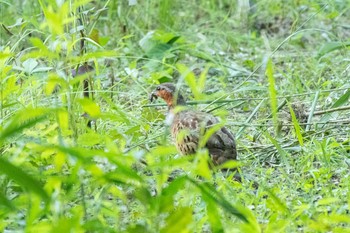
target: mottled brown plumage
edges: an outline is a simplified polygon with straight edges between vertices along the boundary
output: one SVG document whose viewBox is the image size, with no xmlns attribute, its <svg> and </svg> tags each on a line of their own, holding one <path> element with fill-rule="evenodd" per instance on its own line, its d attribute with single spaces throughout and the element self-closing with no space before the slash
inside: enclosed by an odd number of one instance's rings
<svg viewBox="0 0 350 233">
<path fill-rule="evenodd" d="M 168 119 L 170 119 L 171 133 L 178 151 L 184 155 L 193 154 L 197 151 L 200 139 L 207 131 L 209 129 L 220 122 L 212 115 L 208 113 L 192 110 L 187 108 L 177 111 L 176 106 L 182 105 L 186 104 L 185 100 L 182 95 L 178 92 L 173 84 L 169 83 L 164 83 L 159 85 L 151 95 L 151 101 L 155 98 L 160 97 L 166 102 L 169 108 Z M 208 149 L 213 165 L 219 165 L 229 160 L 234 160 L 237 158 L 237 154 L 235 142 L 233 135 L 228 131 L 226 127 L 222 127 L 212 134 L 204 146 Z"/>
</svg>

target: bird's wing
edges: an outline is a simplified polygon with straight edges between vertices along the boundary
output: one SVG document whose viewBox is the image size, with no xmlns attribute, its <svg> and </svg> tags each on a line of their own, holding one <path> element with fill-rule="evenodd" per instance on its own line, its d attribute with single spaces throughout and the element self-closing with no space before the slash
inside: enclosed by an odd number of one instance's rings
<svg viewBox="0 0 350 233">
<path fill-rule="evenodd" d="M 219 123 L 218 119 L 210 114 L 202 112 L 192 111 L 187 111 L 179 114 L 176 118 L 173 123 L 173 133 L 177 148 L 184 154 L 190 154 L 195 153 L 198 147 L 199 142 L 200 138 L 207 133 L 207 131 Z M 210 135 L 210 137 L 206 142 L 205 146 L 209 151 L 209 153 L 212 158 L 215 165 L 220 164 L 228 160 L 232 159 L 236 159 L 236 148 L 235 141 L 233 135 L 224 127 L 222 127 Z"/>
<path fill-rule="evenodd" d="M 237 158 L 236 146 L 234 137 L 230 131 L 225 127 L 223 126 L 211 134 L 209 138 L 206 143 L 206 147 L 209 151 L 209 153 L 213 161 L 214 165 L 218 165 L 223 163 L 229 160 L 233 160 Z M 206 130 L 208 130 L 220 122 L 213 116 L 209 114 L 205 119 Z"/>
</svg>

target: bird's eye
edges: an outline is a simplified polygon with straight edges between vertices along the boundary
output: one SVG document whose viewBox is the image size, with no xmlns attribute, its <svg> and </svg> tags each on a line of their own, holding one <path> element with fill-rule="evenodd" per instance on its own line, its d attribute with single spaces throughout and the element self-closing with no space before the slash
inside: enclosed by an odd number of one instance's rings
<svg viewBox="0 0 350 233">
<path fill-rule="evenodd" d="M 161 87 L 159 85 L 156 89 L 157 91 L 161 90 Z"/>
</svg>

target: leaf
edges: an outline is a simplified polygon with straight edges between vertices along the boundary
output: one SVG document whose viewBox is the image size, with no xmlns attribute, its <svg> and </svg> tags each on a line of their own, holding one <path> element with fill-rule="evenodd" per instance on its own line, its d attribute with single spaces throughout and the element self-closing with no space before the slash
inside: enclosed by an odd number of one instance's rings
<svg viewBox="0 0 350 233">
<path fill-rule="evenodd" d="M 180 37 L 181 36 L 174 36 L 174 37 L 170 39 L 167 43 L 167 44 L 171 45 L 175 43 Z"/>
<path fill-rule="evenodd" d="M 200 92 L 203 92 L 205 89 L 206 80 L 209 69 L 211 65 L 207 65 L 204 70 L 203 70 L 199 76 L 199 78 L 197 84 L 199 85 L 197 85 Z"/>
<path fill-rule="evenodd" d="M 290 214 L 290 212 L 288 208 L 285 204 L 285 203 L 280 200 L 271 190 L 267 189 L 264 190 L 268 193 L 269 197 L 273 200 L 273 202 L 277 208 L 279 210 L 283 212 L 284 213 Z"/>
<path fill-rule="evenodd" d="M 79 103 L 82 105 L 83 109 L 90 117 L 95 118 L 99 117 L 101 114 L 100 107 L 93 101 L 89 99 L 85 98 L 79 100 Z"/>
<path fill-rule="evenodd" d="M 202 93 L 199 89 L 196 79 L 195 75 L 194 74 L 188 67 L 183 64 L 178 63 L 176 66 L 179 72 L 183 77 L 187 84 L 190 88 L 196 100 L 201 99 L 202 95 Z"/>
<path fill-rule="evenodd" d="M 288 155 L 287 153 L 282 147 L 279 142 L 275 139 L 267 132 L 265 132 L 265 134 L 267 137 L 272 143 L 276 148 L 278 152 L 283 160 L 286 166 L 289 167 L 289 163 L 287 159 L 287 155 Z"/>
<path fill-rule="evenodd" d="M 45 94 L 47 95 L 51 95 L 57 88 L 59 85 L 63 90 L 69 87 L 66 81 L 55 73 L 49 73 L 46 83 L 45 90 Z"/>
<path fill-rule="evenodd" d="M 38 66 L 38 62 L 34 59 L 30 58 L 32 59 L 29 59 L 25 60 L 22 64 L 24 71 L 25 72 L 28 74 L 31 74 L 36 67 Z"/>
<path fill-rule="evenodd" d="M 66 111 L 60 110 L 58 111 L 57 112 L 57 120 L 59 125 L 62 130 L 68 130 L 69 128 L 69 113 Z"/>
<path fill-rule="evenodd" d="M 150 50 L 146 52 L 146 56 L 150 58 L 155 59 L 162 60 L 164 58 L 165 54 L 172 46 L 168 44 L 162 43 L 158 43 L 154 45 Z"/>
<path fill-rule="evenodd" d="M 160 31 L 149 31 L 139 42 L 139 44 L 143 50 L 144 50 L 147 57 L 153 59 L 162 60 L 169 51 L 174 47 L 174 43 L 179 40 L 180 36 L 174 36 L 173 34 Z"/>
<path fill-rule="evenodd" d="M 47 7 L 45 7 L 42 2 L 43 1 L 39 1 L 43 10 L 46 20 L 44 21 L 43 26 L 47 26 L 54 35 L 63 35 L 65 32 L 65 25 L 72 22 L 74 19 L 73 17 L 69 17 L 69 9 L 70 5 L 68 2 L 64 2 L 61 6 L 52 7 L 54 6 L 50 5 Z"/>
<path fill-rule="evenodd" d="M 289 108 L 291 115 L 292 120 L 294 128 L 296 134 L 300 145 L 302 146 L 304 145 L 303 142 L 302 130 L 299 124 L 294 111 L 291 105 L 289 103 Z"/>
<path fill-rule="evenodd" d="M 270 58 L 267 62 L 266 69 L 266 75 L 268 79 L 269 86 L 270 104 L 272 112 L 273 122 L 274 120 L 275 125 L 277 125 L 277 110 L 278 112 L 277 105 L 278 107 L 277 100 L 277 92 L 275 88 L 275 82 L 273 66 L 271 59 Z"/>
<path fill-rule="evenodd" d="M 182 233 L 191 232 L 190 229 L 190 224 L 191 226 L 193 220 L 193 216 L 192 212 L 193 212 L 192 208 L 188 207 L 180 207 L 173 212 L 167 217 L 166 221 L 166 225 L 162 228 L 160 232 L 163 233 Z"/>
<path fill-rule="evenodd" d="M 197 183 L 196 181 L 189 177 L 187 177 L 187 180 L 194 185 L 200 190 L 202 195 L 206 196 L 205 199 L 209 198 L 210 199 L 216 203 L 216 205 L 222 206 L 224 210 L 239 218 L 240 219 L 245 222 L 248 222 L 248 220 L 244 214 L 243 215 L 243 211 L 241 211 L 236 207 L 235 207 L 223 197 L 221 193 L 217 192 L 213 187 L 206 183 Z"/>
<path fill-rule="evenodd" d="M 32 44 L 39 49 L 44 51 L 50 53 L 49 49 L 48 48 L 43 42 L 40 38 L 34 37 L 30 37 L 29 39 Z"/>
<path fill-rule="evenodd" d="M 222 225 L 221 218 L 217 216 L 220 216 L 218 205 L 216 205 L 215 201 L 207 196 L 204 195 L 203 198 L 204 199 L 207 206 L 206 210 L 207 212 L 209 222 L 211 226 L 212 232 L 224 232 L 223 226 Z"/>
<path fill-rule="evenodd" d="M 97 145 L 103 141 L 103 137 L 98 134 L 94 132 L 91 132 L 87 133 L 79 135 L 78 140 L 79 141 L 77 141 L 79 145 L 89 146 L 93 146 Z"/>
<path fill-rule="evenodd" d="M 0 191 L 0 206 L 3 206 L 11 210 L 14 210 L 15 208 L 15 207 L 10 200 L 8 200 L 6 196 L 2 193 Z"/>
<path fill-rule="evenodd" d="M 46 60 L 51 59 L 59 59 L 60 56 L 59 53 L 51 51 L 49 49 L 43 42 L 42 40 L 36 37 L 32 37 L 34 38 L 29 38 L 30 42 L 34 45 L 33 46 L 37 48 L 37 49 L 30 52 L 23 56 L 22 59 L 31 58 L 37 58 L 42 57 L 46 59 Z"/>
<path fill-rule="evenodd" d="M 342 106 L 347 103 L 350 97 L 350 89 L 348 90 L 340 97 L 335 102 L 331 107 L 332 108 L 336 108 Z M 326 122 L 327 121 L 331 118 L 332 114 L 333 113 L 327 113 L 322 116 L 320 121 L 322 122 Z"/>
<path fill-rule="evenodd" d="M 140 187 L 135 190 L 135 196 L 143 205 L 147 206 L 151 206 L 152 204 L 153 199 L 151 194 L 149 190 L 148 189 L 144 187 Z"/>
<path fill-rule="evenodd" d="M 9 50 L 7 49 L 4 51 L 0 52 L 0 60 L 9 58 L 9 57 L 13 56 L 13 54 L 6 50 Z"/>
<path fill-rule="evenodd" d="M 17 114 L 13 116 L 9 122 L 5 125 L 0 133 L 0 146 L 2 141 L 7 140 L 12 136 L 17 133 L 19 133 L 24 129 L 30 127 L 46 118 L 48 114 L 52 110 L 36 108 L 36 109 L 29 108 L 18 112 Z"/>
<path fill-rule="evenodd" d="M 101 46 L 105 46 L 110 40 L 110 37 L 104 37 L 100 36 L 99 39 L 99 43 Z"/>
<path fill-rule="evenodd" d="M 209 164 L 208 161 L 209 158 L 207 150 L 199 150 L 196 155 L 196 165 L 195 170 L 196 174 L 200 176 L 209 180 L 212 178 L 212 174 L 210 169 L 208 165 Z"/>
<path fill-rule="evenodd" d="M 174 196 L 184 187 L 187 180 L 185 176 L 181 176 L 172 181 L 166 188 L 162 189 L 162 192 L 160 196 L 160 212 L 164 212 L 172 210 L 174 207 Z"/>
<path fill-rule="evenodd" d="M 336 41 L 334 42 L 328 42 L 322 45 L 318 52 L 318 53 L 317 57 L 319 58 L 325 55 L 326 54 L 339 49 L 343 49 L 349 46 L 350 46 L 350 42 L 342 42 Z"/>
<path fill-rule="evenodd" d="M 331 108 L 336 108 L 341 106 L 347 103 L 349 99 L 350 95 L 350 89 L 348 89 L 337 101 L 333 104 Z"/>
<path fill-rule="evenodd" d="M 22 187 L 40 196 L 45 202 L 49 202 L 49 197 L 42 187 L 44 186 L 30 175 L 22 170 L 18 167 L 5 160 L 4 158 L 0 157 L 0 173 L 7 175 L 10 179 L 14 180 L 17 183 Z"/>
<path fill-rule="evenodd" d="M 316 205 L 319 206 L 325 205 L 328 206 L 331 204 L 337 203 L 340 202 L 339 198 L 333 197 L 327 197 L 329 198 L 325 198 L 318 200 L 320 201 L 317 201 Z"/>
</svg>

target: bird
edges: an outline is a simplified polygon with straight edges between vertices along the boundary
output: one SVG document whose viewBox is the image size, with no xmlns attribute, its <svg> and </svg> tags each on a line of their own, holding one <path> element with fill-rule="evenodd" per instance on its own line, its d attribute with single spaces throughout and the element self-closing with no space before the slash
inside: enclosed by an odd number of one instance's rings
<svg viewBox="0 0 350 233">
<path fill-rule="evenodd" d="M 194 110 L 190 108 L 186 108 L 186 100 L 173 83 L 165 83 L 159 84 L 151 94 L 150 99 L 151 103 L 155 99 L 159 98 L 163 99 L 166 103 L 168 107 L 168 114 L 167 118 L 169 122 L 171 134 L 177 150 L 183 155 L 188 155 L 195 154 L 199 148 L 200 141 L 207 131 L 219 123 L 218 119 L 209 113 Z M 236 143 L 233 134 L 224 126 L 223 126 L 210 135 L 204 146 L 208 150 L 211 161 L 211 165 L 218 166 L 228 161 L 237 159 L 237 154 Z"/>
</svg>

